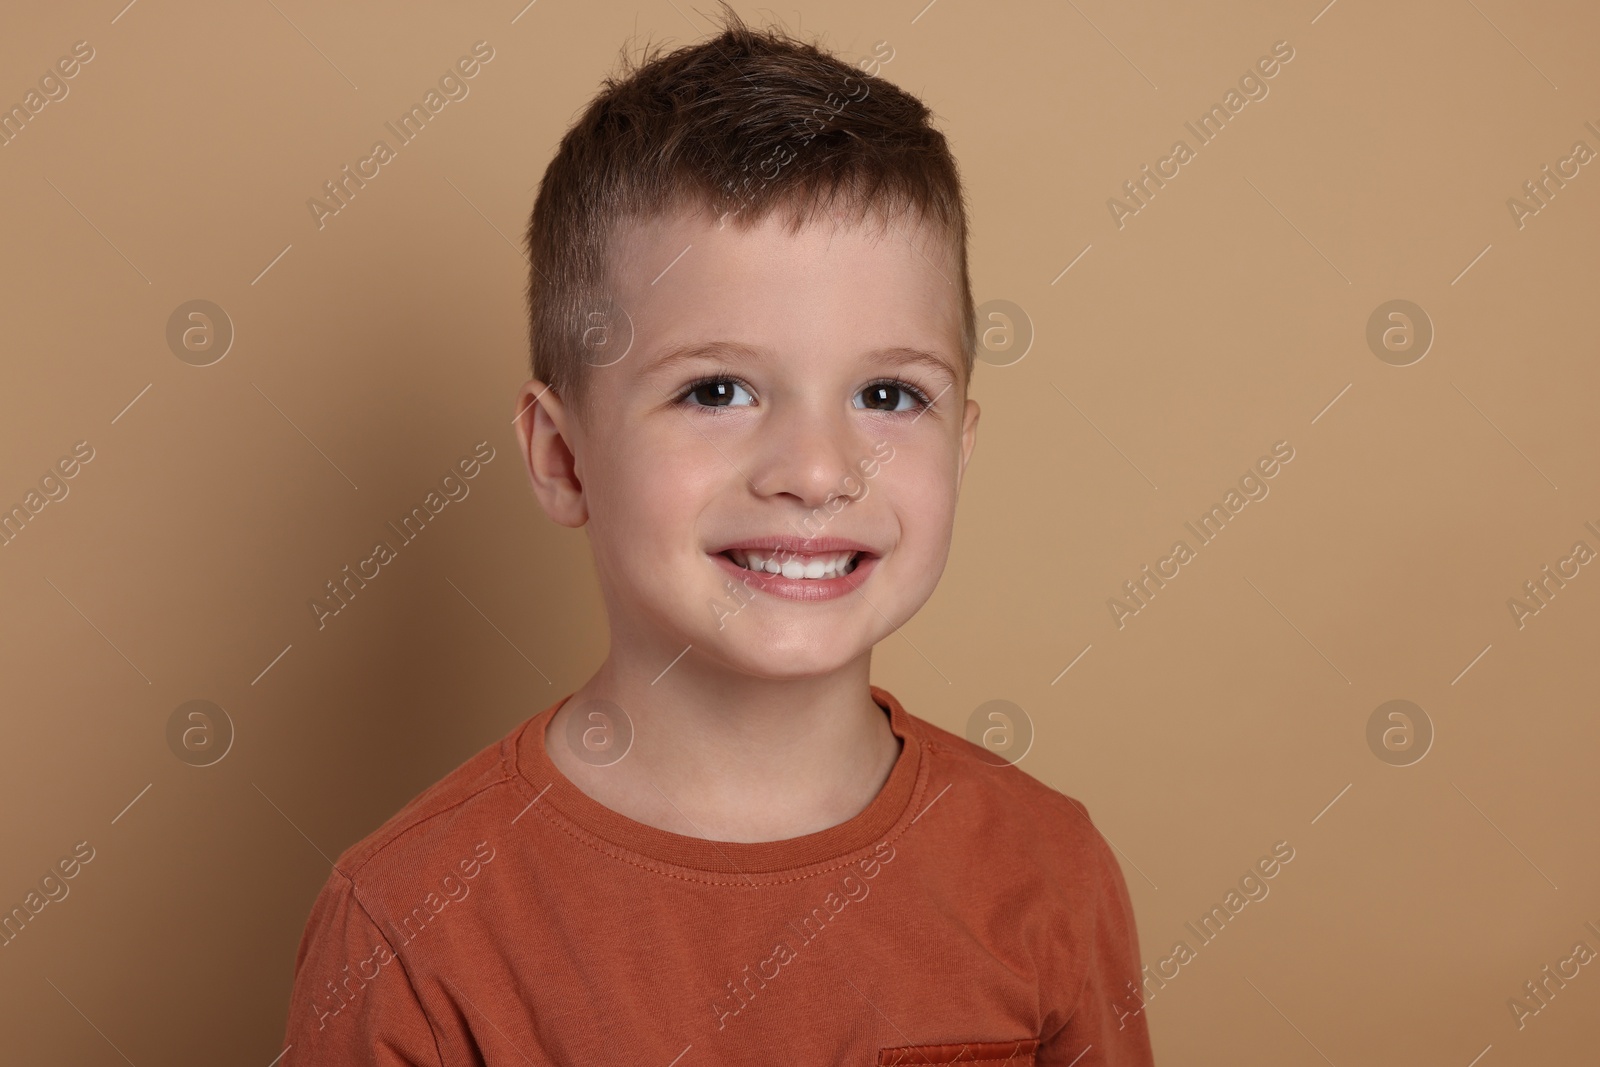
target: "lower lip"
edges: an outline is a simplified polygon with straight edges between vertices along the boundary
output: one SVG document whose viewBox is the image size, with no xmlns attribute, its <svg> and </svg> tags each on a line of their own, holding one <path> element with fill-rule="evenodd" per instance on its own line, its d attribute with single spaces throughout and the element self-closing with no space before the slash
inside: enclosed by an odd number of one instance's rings
<svg viewBox="0 0 1600 1067">
<path fill-rule="evenodd" d="M 829 579 L 792 579 L 766 572 L 758 572 L 742 567 L 724 555 L 714 554 L 710 557 L 732 578 L 750 588 L 790 600 L 811 601 L 835 599 L 856 590 L 872 572 L 880 557 L 874 556 L 862 557 L 848 574 Z"/>
</svg>

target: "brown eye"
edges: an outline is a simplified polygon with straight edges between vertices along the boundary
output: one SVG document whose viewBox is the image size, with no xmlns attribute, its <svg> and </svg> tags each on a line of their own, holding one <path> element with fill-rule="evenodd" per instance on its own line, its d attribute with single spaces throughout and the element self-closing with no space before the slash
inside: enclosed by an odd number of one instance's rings
<svg viewBox="0 0 1600 1067">
<path fill-rule="evenodd" d="M 898 405 L 901 394 L 899 389 L 886 383 L 872 385 L 863 390 L 861 395 L 865 398 L 867 408 L 879 410 L 895 410 Z"/>
<path fill-rule="evenodd" d="M 857 406 L 870 410 L 890 412 L 915 410 L 927 406 L 927 401 L 921 394 L 905 384 L 889 381 L 873 383 L 865 388 L 856 396 L 864 402 Z"/>
<path fill-rule="evenodd" d="M 732 378 L 710 378 L 691 384 L 680 397 L 680 401 L 697 406 L 713 408 L 745 405 L 735 403 L 741 393 L 747 403 L 752 398 L 742 384 Z"/>
<path fill-rule="evenodd" d="M 717 382 L 699 386 L 693 392 L 696 401 L 705 406 L 725 406 L 732 398 L 732 392 L 731 383 L 723 382 Z"/>
</svg>

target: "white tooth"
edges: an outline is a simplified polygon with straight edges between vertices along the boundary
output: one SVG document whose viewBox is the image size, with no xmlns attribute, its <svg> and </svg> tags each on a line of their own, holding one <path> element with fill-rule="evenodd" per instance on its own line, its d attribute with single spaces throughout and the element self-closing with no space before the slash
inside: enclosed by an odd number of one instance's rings
<svg viewBox="0 0 1600 1067">
<path fill-rule="evenodd" d="M 844 552 L 810 556 L 776 551 L 770 556 L 749 550 L 733 550 L 729 552 L 741 566 L 759 573 L 780 574 L 787 578 L 812 580 L 837 578 L 851 572 L 854 553 Z"/>
</svg>

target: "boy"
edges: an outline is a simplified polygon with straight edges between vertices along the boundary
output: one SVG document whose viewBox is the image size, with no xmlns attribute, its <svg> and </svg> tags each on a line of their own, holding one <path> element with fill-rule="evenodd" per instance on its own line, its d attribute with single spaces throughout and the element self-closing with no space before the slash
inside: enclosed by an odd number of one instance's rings
<svg viewBox="0 0 1600 1067">
<path fill-rule="evenodd" d="M 538 501 L 556 523 L 587 527 L 613 639 L 605 662 L 588 682 L 468 761 L 343 855 L 316 902 L 300 946 L 287 1040 L 300 1064 L 931 1064 L 1150 1065 L 1134 919 L 1120 867 L 1081 805 L 909 712 L 869 680 L 870 652 L 926 602 L 942 572 L 979 411 L 966 394 L 976 347 L 962 193 L 954 161 L 920 100 L 777 31 L 753 31 L 727 11 L 725 33 L 612 78 L 563 141 L 542 182 L 528 232 L 534 375 L 518 397 L 518 439 Z"/>
</svg>

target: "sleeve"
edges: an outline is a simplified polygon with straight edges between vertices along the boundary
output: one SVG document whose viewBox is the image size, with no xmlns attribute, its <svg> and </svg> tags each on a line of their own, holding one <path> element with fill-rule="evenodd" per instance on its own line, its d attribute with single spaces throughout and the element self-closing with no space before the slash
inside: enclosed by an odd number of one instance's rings
<svg viewBox="0 0 1600 1067">
<path fill-rule="evenodd" d="M 1154 1063 L 1142 997 L 1140 952 L 1132 905 L 1121 868 L 1108 843 L 1090 821 L 1091 844 L 1089 862 L 1095 867 L 1092 934 L 1085 949 L 1092 957 L 1072 1014 L 1059 1031 L 1039 1046 L 1036 1062 L 1040 1067 L 1153 1067 Z"/>
<path fill-rule="evenodd" d="M 285 1042 L 291 1051 L 285 1062 L 299 1067 L 368 1064 L 378 1067 L 444 1067 L 433 1030 L 401 959 L 360 901 L 348 876 L 336 867 L 315 901 L 298 950 Z"/>
</svg>

